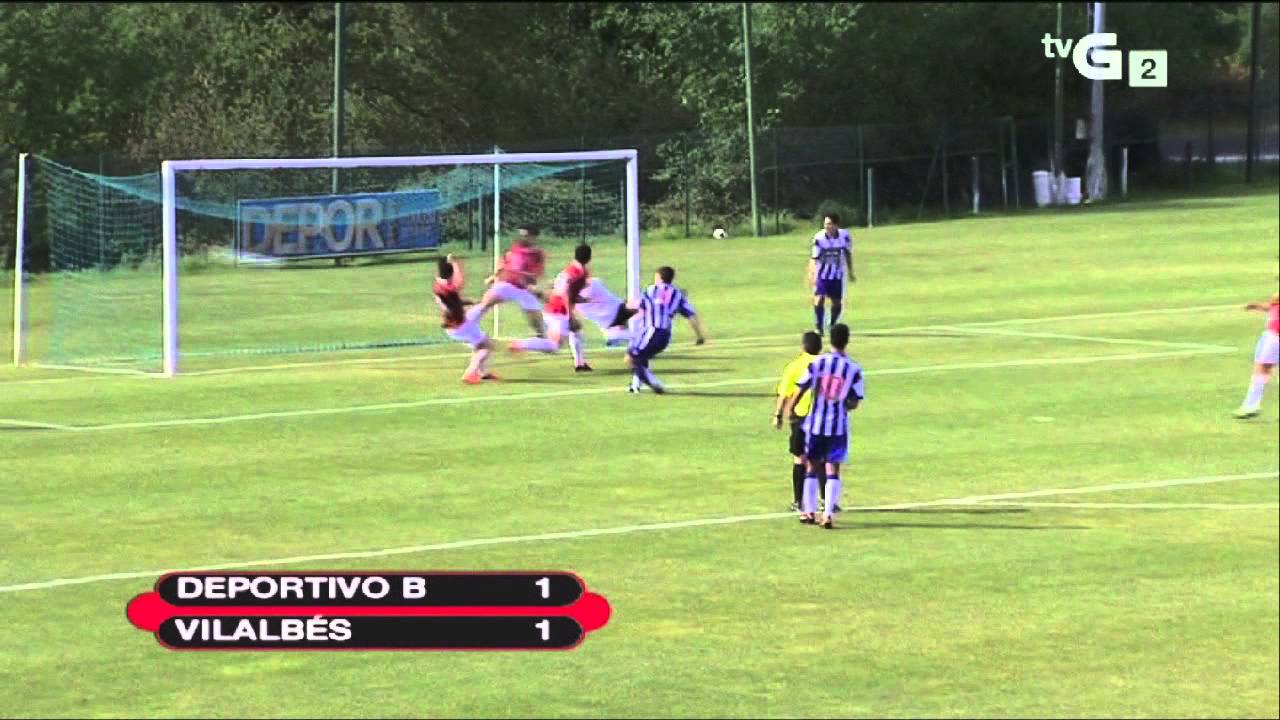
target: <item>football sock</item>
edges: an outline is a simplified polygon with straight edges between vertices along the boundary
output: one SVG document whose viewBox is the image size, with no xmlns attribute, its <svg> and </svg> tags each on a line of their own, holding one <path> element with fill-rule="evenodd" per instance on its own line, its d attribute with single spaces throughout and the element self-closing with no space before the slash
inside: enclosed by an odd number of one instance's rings
<svg viewBox="0 0 1280 720">
<path fill-rule="evenodd" d="M 817 331 L 819 334 L 823 334 L 824 314 L 825 310 L 824 303 L 822 302 L 814 306 L 815 320 Z"/>
<path fill-rule="evenodd" d="M 793 464 L 792 481 L 793 479 L 793 500 L 799 505 L 802 500 L 806 471 L 803 464 Z"/>
<path fill-rule="evenodd" d="M 826 508 L 826 512 L 829 517 L 834 515 L 834 508 L 838 503 L 842 487 L 841 479 L 837 476 L 832 476 L 827 479 L 826 486 L 826 497 L 827 501 Z"/>
<path fill-rule="evenodd" d="M 575 366 L 580 366 L 584 364 L 583 345 L 581 333 L 575 332 L 571 332 L 569 336 L 569 341 L 574 361 Z"/>
<path fill-rule="evenodd" d="M 1256 409 L 1260 407 L 1265 388 L 1270 375 L 1259 373 L 1254 373 L 1243 407 L 1250 409 Z"/>
<path fill-rule="evenodd" d="M 487 349 L 476 350 L 473 354 L 471 361 L 466 371 L 466 375 L 481 374 L 485 371 L 485 365 L 491 350 Z"/>
<path fill-rule="evenodd" d="M 842 303 L 838 301 L 833 301 L 831 308 L 831 320 L 833 324 L 840 318 L 842 310 Z"/>
<path fill-rule="evenodd" d="M 804 487 L 802 511 L 807 514 L 812 514 L 817 511 L 818 481 L 816 477 L 812 475 L 806 475 L 804 482 Z"/>
</svg>

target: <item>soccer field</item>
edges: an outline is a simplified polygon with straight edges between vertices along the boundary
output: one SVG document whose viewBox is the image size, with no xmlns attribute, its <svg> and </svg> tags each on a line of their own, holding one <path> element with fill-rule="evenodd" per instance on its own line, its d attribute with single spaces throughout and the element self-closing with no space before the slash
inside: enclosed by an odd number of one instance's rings
<svg viewBox="0 0 1280 720">
<path fill-rule="evenodd" d="M 193 359 L 178 379 L 0 368 L 0 629 L 0 717 L 357 717 L 1276 716 L 1280 714 L 1277 390 L 1274 379 L 1258 419 L 1235 421 L 1264 317 L 1240 308 L 1275 293 L 1280 207 L 1274 191 L 853 231 L 858 280 L 845 304 L 853 357 L 865 367 L 867 399 L 857 411 L 836 532 L 801 526 L 786 509 L 791 497 L 787 435 L 770 427 L 775 381 L 814 319 L 803 272 L 813 229 L 783 237 L 646 242 L 641 279 L 669 263 L 705 321 L 711 341 L 698 347 L 681 319 L 672 348 L 652 363 L 671 393 L 628 395 L 625 359 L 588 329 L 593 374 L 575 374 L 569 356 L 493 358 L 504 382 L 471 387 L 459 383 L 466 350 L 456 345 L 345 353 Z M 166 570 L 217 566 L 289 570 L 572 570 L 613 605 L 613 619 L 570 653 L 183 653 L 166 650 L 125 620 L 125 604 Z M 439 325 L 419 262 L 372 269 L 389 293 L 422 287 L 422 326 Z M 364 267 L 287 274 L 301 309 L 327 276 L 352 277 Z M 598 249 L 600 272 L 617 273 L 622 247 Z M 238 276 L 227 270 L 192 280 L 234 287 Z M 235 336 L 234 323 L 186 331 Z M 549 269 L 569 260 L 569 246 L 554 248 Z M 333 323 L 360 325 L 361 316 L 334 312 Z"/>
</svg>

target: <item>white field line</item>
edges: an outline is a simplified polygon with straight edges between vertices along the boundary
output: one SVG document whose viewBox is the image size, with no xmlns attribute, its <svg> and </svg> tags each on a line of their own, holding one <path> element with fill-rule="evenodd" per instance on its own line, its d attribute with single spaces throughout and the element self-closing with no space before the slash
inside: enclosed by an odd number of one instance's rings
<svg viewBox="0 0 1280 720">
<path fill-rule="evenodd" d="M 1118 503 L 1096 502 L 1039 502 L 993 501 L 977 503 L 982 506 L 1043 507 L 1049 508 L 1116 509 L 1156 509 L 1227 510 L 1280 510 L 1280 503 L 1159 503 Z"/>
<path fill-rule="evenodd" d="M 1233 475 L 1207 476 L 1184 479 L 1124 483 L 1076 488 L 1066 491 L 1055 489 L 967 497 L 961 499 L 933 501 L 926 505 L 976 505 L 989 504 L 999 501 L 1012 500 L 1068 494 L 1082 494 L 1203 484 L 1253 479 L 1266 479 L 1280 477 L 1280 471 L 1270 471 Z M 921 504 L 909 503 L 901 507 L 917 507 Z M 896 509 L 896 506 L 886 506 L 880 509 Z"/>
<path fill-rule="evenodd" d="M 386 358 L 358 358 L 222 368 L 182 373 L 184 377 L 337 365 L 388 363 L 441 359 L 460 360 L 468 356 L 468 352 L 448 352 Z M 1057 316 L 957 323 L 946 326 L 950 329 L 1010 324 L 1049 322 L 1063 320 L 1122 317 L 1207 311 L 1235 308 L 1239 305 L 1213 305 Z M 706 348 L 781 339 L 798 339 L 800 333 L 792 333 L 733 337 L 713 340 Z M 855 341 L 859 334 L 867 334 L 914 331 L 938 331 L 938 325 L 916 325 L 884 329 L 862 330 L 854 327 Z M 0 385 L 19 385 L 75 381 L 95 378 L 90 374 L 85 377 L 3 381 Z M 104 369 L 105 373 L 118 374 L 122 373 L 142 378 L 164 377 L 156 373 L 126 370 Z M 95 369 L 76 366 L 46 365 L 31 366 L 94 373 Z"/>
<path fill-rule="evenodd" d="M 242 366 L 183 372 L 182 377 L 198 377 L 261 371 L 347 365 L 375 365 L 408 362 L 423 364 L 444 361 L 464 363 L 471 353 L 450 351 L 437 353 L 378 358 L 354 358 L 335 360 L 286 363 L 252 366 Z M 1234 352 L 1239 348 L 1193 343 L 1185 343 L 1086 336 L 1061 335 L 1001 330 L 987 330 L 958 326 L 913 326 L 867 331 L 866 334 L 911 332 L 920 333 L 921 337 L 949 332 L 977 335 L 1003 335 L 1020 337 L 1075 340 L 1089 342 L 1183 348 L 1211 348 Z M 671 346 L 672 350 L 687 350 L 702 353 L 712 353 L 723 347 L 735 348 L 740 344 L 752 343 L 752 350 L 765 350 L 783 347 L 799 347 L 796 335 L 762 336 L 713 340 L 704 347 L 686 343 Z M 33 367 L 70 370 L 87 373 L 97 372 L 163 380 L 163 375 L 156 372 L 71 366 L 33 365 Z M 54 384 L 95 378 L 75 377 L 61 377 L 0 382 L 0 386 Z M 554 361 L 565 362 L 566 353 L 554 354 L 534 354 L 526 362 L 539 364 Z M 591 354 L 601 353 L 622 355 L 623 347 L 596 347 L 590 349 Z M 771 337 L 776 342 L 767 342 Z"/>
<path fill-rule="evenodd" d="M 6 419 L 0 418 L 0 427 L 11 427 L 41 429 L 69 431 L 73 431 L 78 428 L 72 426 L 50 423 L 27 421 L 12 419 Z"/>
<path fill-rule="evenodd" d="M 1163 308 L 1143 310 L 1108 312 L 1055 316 L 1051 320 L 1069 320 L 1126 317 L 1161 314 L 1171 314 L 1243 308 L 1243 303 L 1228 304 L 1208 305 L 1173 308 Z M 964 323 L 969 326 L 987 326 L 1009 324 L 1022 324 L 1043 322 L 1048 318 L 1022 318 L 991 321 Z"/>
<path fill-rule="evenodd" d="M 1179 348 L 1213 349 L 1228 352 L 1237 351 L 1236 347 L 1200 343 L 1178 342 L 1138 339 L 1035 332 L 1028 332 L 991 328 L 952 326 L 940 326 L 938 330 L 948 330 L 967 334 L 1007 336 L 1029 338 L 1055 339 L 1084 342 L 1158 347 Z"/>
<path fill-rule="evenodd" d="M 31 367 L 42 369 L 58 370 L 84 373 L 92 375 L 98 374 L 107 375 L 120 375 L 146 378 L 151 377 L 159 377 L 161 374 L 135 369 L 102 367 L 94 366 L 85 366 L 33 363 Z"/>
<path fill-rule="evenodd" d="M 737 524 L 747 522 L 797 517 L 795 512 L 773 512 L 757 514 L 622 526 L 616 527 L 465 540 L 403 547 L 253 560 L 206 565 L 181 570 L 167 569 L 111 573 L 0 586 L 0 593 L 18 592 L 127 579 L 156 578 L 167 573 L 212 571 L 386 557 L 490 546 L 627 534 L 685 528 Z M 989 499 L 1009 499 L 1104 492 L 1131 489 L 1228 482 L 1244 480 L 1274 478 L 1280 475 L 1275 471 L 1242 474 L 1198 477 L 1181 479 L 1053 489 L 945 499 L 888 505 L 852 507 L 852 511 L 898 510 L 951 505 L 978 505 Z"/>
<path fill-rule="evenodd" d="M 620 393 L 626 391 L 626 386 L 579 388 L 566 390 L 430 399 L 361 405 L 266 412 L 246 414 L 70 426 L 63 425 L 56 428 L 77 432 L 87 432 L 184 426 L 213 425 L 281 418 L 340 415 L 353 413 L 398 410 L 434 406 L 505 402 Z M 871 370 L 864 373 L 869 376 L 912 374 L 931 372 L 1059 365 L 1089 364 L 1099 362 L 1140 360 L 1223 353 L 1214 349 L 1189 349 L 1172 351 L 1093 356 L 1016 360 L 976 363 L 958 363 Z M 762 378 L 734 379 L 701 383 L 668 384 L 670 391 L 777 383 L 776 375 Z M 53 429 L 53 423 L 35 423 Z"/>
</svg>

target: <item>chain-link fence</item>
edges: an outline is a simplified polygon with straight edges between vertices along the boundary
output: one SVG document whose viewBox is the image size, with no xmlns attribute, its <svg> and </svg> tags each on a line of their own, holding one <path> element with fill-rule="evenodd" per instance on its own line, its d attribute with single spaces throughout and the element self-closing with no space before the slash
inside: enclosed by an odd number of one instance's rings
<svg viewBox="0 0 1280 720">
<path fill-rule="evenodd" d="M 821 212 L 840 211 L 845 225 L 867 226 L 1030 209 L 1038 206 L 1033 174 L 1050 170 L 1054 127 L 1051 114 L 1034 117 L 1009 117 L 927 124 L 871 124 L 816 128 L 776 128 L 757 134 L 757 185 L 764 232 L 784 232 L 796 222 L 810 223 Z M 502 152 L 543 152 L 627 148 L 639 150 L 642 220 L 646 229 L 664 228 L 675 237 L 708 237 L 713 227 L 737 228 L 748 233 L 751 214 L 749 173 L 745 140 L 691 132 L 603 137 L 583 136 L 502 144 Z M 1195 193 L 1245 181 L 1248 110 L 1235 91 L 1158 116 L 1133 112 L 1108 115 L 1105 119 L 1109 201 L 1156 193 Z M 1258 88 L 1253 181 L 1272 184 L 1280 173 L 1280 93 L 1272 82 Z M 90 156 L 54 159 L 86 172 L 119 176 L 158 171 L 160 160 L 105 153 Z M 0 156 L 0 223 L 10 229 L 3 242 L 5 267 L 12 268 L 17 151 L 7 147 Z M 1063 118 L 1063 174 L 1083 178 L 1088 155 L 1087 119 L 1073 113 Z M 459 144 L 446 147 L 352 147 L 349 155 L 395 155 L 493 152 L 495 145 Z M 483 248 L 492 233 L 490 213 L 478 206 L 469 214 L 468 243 Z M 28 234 L 28 266 L 36 271 L 45 266 L 39 234 Z"/>
</svg>

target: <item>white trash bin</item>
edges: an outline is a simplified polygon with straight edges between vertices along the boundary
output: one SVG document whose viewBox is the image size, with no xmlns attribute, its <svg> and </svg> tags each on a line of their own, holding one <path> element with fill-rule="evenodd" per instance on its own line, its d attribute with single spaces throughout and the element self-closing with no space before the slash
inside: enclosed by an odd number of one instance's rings
<svg viewBox="0 0 1280 720">
<path fill-rule="evenodd" d="M 1035 200 L 1037 207 L 1044 207 L 1050 204 L 1051 200 L 1051 180 L 1049 171 L 1033 171 L 1033 181 Z"/>
<path fill-rule="evenodd" d="M 1066 179 L 1066 200 L 1069 205 L 1078 205 L 1082 202 L 1081 177 L 1070 177 Z"/>
</svg>

